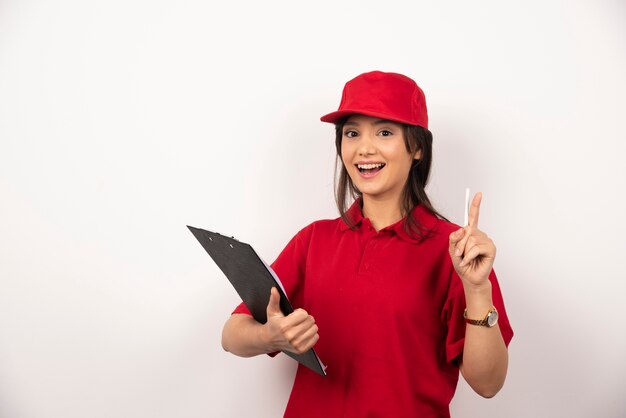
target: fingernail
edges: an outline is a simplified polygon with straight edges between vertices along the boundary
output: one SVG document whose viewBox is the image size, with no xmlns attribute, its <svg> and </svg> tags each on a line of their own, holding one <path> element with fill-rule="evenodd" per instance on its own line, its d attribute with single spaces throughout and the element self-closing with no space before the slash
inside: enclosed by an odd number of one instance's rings
<svg viewBox="0 0 626 418">
<path fill-rule="evenodd" d="M 455 251 L 455 256 L 457 256 L 457 257 L 461 255 L 462 254 L 461 250 L 457 248 Z"/>
<path fill-rule="evenodd" d="M 466 265 L 465 264 L 465 260 L 462 260 L 459 265 L 462 266 Z"/>
</svg>

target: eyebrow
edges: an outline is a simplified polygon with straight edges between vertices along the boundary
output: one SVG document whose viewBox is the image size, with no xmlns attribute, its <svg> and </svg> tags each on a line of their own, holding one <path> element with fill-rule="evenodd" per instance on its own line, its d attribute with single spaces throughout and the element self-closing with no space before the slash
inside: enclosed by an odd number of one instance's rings
<svg viewBox="0 0 626 418">
<path fill-rule="evenodd" d="M 378 119 L 371 123 L 374 125 L 389 124 L 393 124 L 398 125 L 398 123 L 396 122 L 391 121 L 383 119 Z M 353 121 L 348 121 L 343 125 L 346 126 L 359 126 L 359 124 Z"/>
</svg>

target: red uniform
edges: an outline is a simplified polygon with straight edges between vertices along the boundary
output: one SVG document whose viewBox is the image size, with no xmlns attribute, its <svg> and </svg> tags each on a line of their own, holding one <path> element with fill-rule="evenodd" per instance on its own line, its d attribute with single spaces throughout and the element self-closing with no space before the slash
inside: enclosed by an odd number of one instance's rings
<svg viewBox="0 0 626 418">
<path fill-rule="evenodd" d="M 458 363 L 463 350 L 465 327 L 463 315 L 465 304 L 463 285 L 453 266 L 448 252 L 449 234 L 460 227 L 437 218 L 421 206 L 417 206 L 411 215 L 430 231 L 425 238 L 414 239 L 405 232 L 402 220 L 376 232 L 367 218 L 363 218 L 358 200 L 347 213 L 356 223 L 356 230 L 351 230 L 341 219 L 317 221 L 302 229 L 288 244 L 272 265 L 282 282 L 294 308 L 301 307 L 314 316 L 321 337 L 314 348 L 327 367 L 327 377 L 321 377 L 300 364 L 284 416 L 297 418 L 372 417 L 449 417 L 449 405 L 456 388 L 459 372 Z M 500 329 L 507 347 L 513 335 L 494 270 L 490 274 L 494 305 L 498 309 Z M 250 313 L 242 303 L 233 313 Z"/>
</svg>

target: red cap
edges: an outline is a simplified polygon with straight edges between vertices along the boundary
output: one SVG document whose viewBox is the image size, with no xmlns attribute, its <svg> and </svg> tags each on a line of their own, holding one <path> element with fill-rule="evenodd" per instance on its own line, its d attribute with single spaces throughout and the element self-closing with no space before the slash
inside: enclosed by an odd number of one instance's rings
<svg viewBox="0 0 626 418">
<path fill-rule="evenodd" d="M 325 115 L 320 118 L 322 122 L 336 123 L 340 118 L 352 114 L 361 114 L 403 123 L 428 128 L 428 118 L 425 97 L 423 92 L 412 79 L 400 74 L 377 71 L 362 74 L 347 82 L 343 90 L 341 102 L 337 111 Z"/>
</svg>

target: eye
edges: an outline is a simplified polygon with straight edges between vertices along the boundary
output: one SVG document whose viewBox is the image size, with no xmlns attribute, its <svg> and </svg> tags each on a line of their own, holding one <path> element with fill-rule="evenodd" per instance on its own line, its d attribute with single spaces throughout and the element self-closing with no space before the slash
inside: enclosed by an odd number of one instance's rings
<svg viewBox="0 0 626 418">
<path fill-rule="evenodd" d="M 379 132 L 379 134 L 382 136 L 389 136 L 393 135 L 393 132 L 389 130 L 385 129 L 384 129 Z"/>
<path fill-rule="evenodd" d="M 353 130 L 346 130 L 343 135 L 348 138 L 353 138 L 357 136 L 357 132 Z"/>
</svg>

